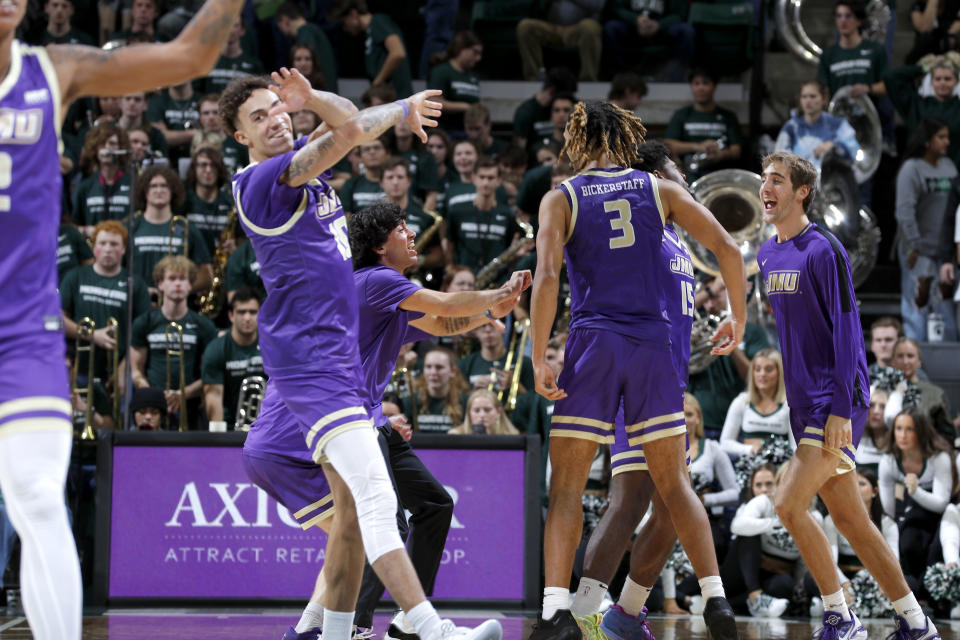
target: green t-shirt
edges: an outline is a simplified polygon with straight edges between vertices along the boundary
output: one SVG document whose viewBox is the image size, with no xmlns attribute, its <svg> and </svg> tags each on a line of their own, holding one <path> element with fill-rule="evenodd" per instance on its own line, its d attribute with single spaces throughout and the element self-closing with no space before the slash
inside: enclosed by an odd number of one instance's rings
<svg viewBox="0 0 960 640">
<path fill-rule="evenodd" d="M 516 202 L 518 210 L 530 215 L 535 229 L 538 225 L 538 215 L 541 198 L 548 193 L 552 186 L 552 166 L 537 166 L 527 171 L 524 175 L 518 190 Z"/>
<path fill-rule="evenodd" d="M 347 180 L 341 188 L 339 195 L 344 211 L 353 213 L 385 199 L 380 183 L 369 180 L 365 175 L 358 175 Z"/>
<path fill-rule="evenodd" d="M 155 284 L 153 280 L 153 269 L 158 262 L 169 254 L 176 255 L 183 255 L 183 228 L 179 223 L 175 226 L 173 236 L 170 235 L 170 222 L 155 224 L 148 221 L 140 214 L 133 220 L 133 240 L 134 250 L 133 261 L 135 274 L 151 285 Z M 201 232 L 190 224 L 188 242 L 188 257 L 198 266 L 213 261 Z"/>
<path fill-rule="evenodd" d="M 242 346 L 236 343 L 229 331 L 211 342 L 203 353 L 202 362 L 202 378 L 205 385 L 223 385 L 223 419 L 228 423 L 228 429 L 233 430 L 241 385 L 245 378 L 253 376 L 265 376 L 258 340 L 247 346 Z"/>
<path fill-rule="evenodd" d="M 79 185 L 76 192 L 73 205 L 73 219 L 76 224 L 82 226 L 92 226 L 102 221 L 112 219 L 119 220 L 130 214 L 130 204 L 132 179 L 127 174 L 120 172 L 116 181 L 111 185 L 105 184 L 98 170 L 82 181 Z"/>
<path fill-rule="evenodd" d="M 238 57 L 221 56 L 214 67 L 206 77 L 197 81 L 200 85 L 201 94 L 221 93 L 232 79 L 253 75 L 258 75 L 264 72 L 263 67 L 259 59 L 242 52 Z"/>
<path fill-rule="evenodd" d="M 146 115 L 146 120 L 151 123 L 162 123 L 170 130 L 182 131 L 186 129 L 199 127 L 199 105 L 198 98 L 195 94 L 185 100 L 177 100 L 171 97 L 167 88 L 149 100 Z"/>
<path fill-rule="evenodd" d="M 492 136 L 490 145 L 480 151 L 481 155 L 495 158 L 503 151 L 509 147 L 509 145 L 506 141 L 493 137 Z"/>
<path fill-rule="evenodd" d="M 249 156 L 247 147 L 239 143 L 232 137 L 229 136 L 223 140 L 221 151 L 223 156 L 223 161 L 229 172 L 232 175 L 239 169 L 246 166 L 249 162 Z"/>
<path fill-rule="evenodd" d="M 126 338 L 126 325 L 128 299 L 127 288 L 127 271 L 123 268 L 116 276 L 100 276 L 95 270 L 93 265 L 87 265 L 75 269 L 66 275 L 60 286 L 61 306 L 66 316 L 77 322 L 86 317 L 90 318 L 94 321 L 96 330 L 108 326 L 108 320 L 112 317 L 118 321 L 119 334 L 118 342 L 125 350 Z M 151 305 L 148 287 L 140 277 L 134 276 L 133 285 L 133 318 L 138 317 L 150 309 Z M 98 378 L 105 379 L 109 374 L 111 352 L 98 348 L 95 352 L 95 371 Z M 84 358 L 81 364 L 81 371 L 86 372 L 86 363 Z"/>
<path fill-rule="evenodd" d="M 473 389 L 476 380 L 481 377 L 489 377 L 492 368 L 503 370 L 505 365 L 506 353 L 503 358 L 492 361 L 484 359 L 480 350 L 461 359 L 458 364 L 461 373 Z M 520 383 L 528 392 L 535 389 L 532 361 L 529 357 L 523 355 L 523 362 L 520 375 Z M 511 365 L 512 370 L 515 366 L 515 361 Z"/>
<path fill-rule="evenodd" d="M 731 357 L 718 357 L 702 372 L 690 376 L 687 390 L 695 396 L 701 404 L 704 428 L 719 432 L 722 428 L 730 405 L 737 395 L 745 389 L 745 383 L 738 373 Z M 745 327 L 744 342 L 744 352 L 750 360 L 760 350 L 770 346 L 763 328 L 748 322 Z"/>
<path fill-rule="evenodd" d="M 871 85 L 880 81 L 889 66 L 886 51 L 882 44 L 864 39 L 859 45 L 850 49 L 844 49 L 838 43 L 824 49 L 818 65 L 817 79 L 828 87 L 832 96 L 840 87 L 856 84 L 866 84 Z"/>
<path fill-rule="evenodd" d="M 476 273 L 508 248 L 515 236 L 520 230 L 512 211 L 509 207 L 502 205 L 495 205 L 493 209 L 486 211 L 481 211 L 472 205 L 462 207 L 458 207 L 447 216 L 447 236 L 455 245 L 454 264 L 469 266 Z"/>
<path fill-rule="evenodd" d="M 338 93 L 338 74 L 335 56 L 330 42 L 322 28 L 307 21 L 297 32 L 294 44 L 306 44 L 313 50 L 319 69 L 323 74 L 325 81 L 324 90 L 333 93 Z"/>
<path fill-rule="evenodd" d="M 213 202 L 207 202 L 198 196 L 195 190 L 188 190 L 184 214 L 190 222 L 191 229 L 195 228 L 199 230 L 205 242 L 207 249 L 211 256 L 215 253 L 216 247 L 222 232 L 226 225 L 234 203 L 229 187 L 224 186 L 217 194 Z"/>
<path fill-rule="evenodd" d="M 266 296 L 265 288 L 259 275 L 260 265 L 255 255 L 251 242 L 247 241 L 240 245 L 229 257 L 226 268 L 226 292 L 235 291 L 245 286 L 251 287 L 260 294 L 261 303 Z"/>
<path fill-rule="evenodd" d="M 433 155 L 428 152 L 411 149 L 407 151 L 396 154 L 408 160 L 408 167 L 412 181 L 412 189 L 421 199 L 429 191 L 439 191 L 443 188 L 438 173 L 436 161 Z"/>
<path fill-rule="evenodd" d="M 888 71 L 884 78 L 888 94 L 895 108 L 904 120 L 908 132 L 913 132 L 923 119 L 929 117 L 939 119 L 948 124 L 950 143 L 948 154 L 955 164 L 960 163 L 960 98 L 953 96 L 942 102 L 932 96 L 920 96 L 915 89 L 913 81 L 924 73 L 921 67 L 911 65 Z"/>
<path fill-rule="evenodd" d="M 419 432 L 436 434 L 441 433 L 446 433 L 452 428 L 460 424 L 454 424 L 450 416 L 445 413 L 446 402 L 445 398 L 428 398 L 428 403 L 426 407 L 418 402 L 418 408 L 417 419 Z M 411 400 L 409 396 L 402 398 L 404 415 L 411 419 Z M 465 414 L 467 394 L 462 394 L 460 401 L 462 414 Z"/>
<path fill-rule="evenodd" d="M 73 269 L 85 261 L 94 257 L 91 249 L 83 235 L 74 225 L 61 225 L 58 232 L 57 268 L 58 272 L 58 278 L 62 285 L 65 276 Z"/>
<path fill-rule="evenodd" d="M 371 15 L 371 21 L 366 31 L 365 50 L 365 67 L 368 77 L 372 80 L 377 76 L 386 61 L 388 54 L 384 41 L 391 35 L 395 35 L 404 40 L 401 31 L 387 14 L 376 13 Z M 396 90 L 398 96 L 402 98 L 413 94 L 409 54 L 402 62 L 389 80 Z"/>
<path fill-rule="evenodd" d="M 440 213 L 446 218 L 462 210 L 468 210 L 472 208 L 476 197 L 476 189 L 472 182 L 463 182 L 459 180 L 451 180 L 444 191 L 442 200 L 438 198 L 438 207 Z M 508 206 L 509 197 L 502 185 L 497 188 L 495 194 L 497 205 Z"/>
<path fill-rule="evenodd" d="M 408 228 L 416 234 L 415 242 L 419 242 L 421 237 L 425 231 L 433 226 L 435 222 L 434 218 L 424 212 L 422 208 L 414 203 L 408 201 L 408 205 L 406 209 L 406 224 Z M 441 242 L 441 233 L 439 228 L 423 248 L 425 250 L 438 246 Z"/>
<path fill-rule="evenodd" d="M 708 112 L 697 111 L 691 104 L 674 112 L 668 125 L 665 138 L 689 142 L 699 142 L 724 138 L 726 146 L 742 144 L 742 136 L 738 119 L 732 111 L 719 106 Z"/>
<path fill-rule="evenodd" d="M 146 377 L 152 387 L 164 389 L 166 382 L 166 362 L 168 345 L 166 335 L 166 329 L 171 320 L 164 316 L 161 309 L 151 309 L 134 320 L 131 336 L 131 345 L 135 348 L 147 348 Z M 183 339 L 185 386 L 200 378 L 201 356 L 209 343 L 216 338 L 217 330 L 210 319 L 189 309 L 185 316 L 174 321 L 183 327 Z M 170 354 L 170 380 L 171 390 L 179 390 L 179 356 Z M 177 336 L 172 331 L 169 349 L 180 350 L 180 345 Z"/>
<path fill-rule="evenodd" d="M 45 30 L 42 36 L 40 44 L 44 46 L 51 44 L 62 45 L 60 44 L 79 45 L 96 46 L 93 38 L 85 32 L 73 27 L 63 36 L 53 36 L 50 32 Z"/>
<path fill-rule="evenodd" d="M 464 72 L 457 71 L 449 61 L 434 67 L 430 72 L 427 88 L 443 90 L 443 99 L 456 102 L 478 103 L 480 99 L 480 89 L 478 76 L 472 70 Z M 447 131 L 464 131 L 464 112 L 452 113 L 440 116 L 439 126 Z"/>
<path fill-rule="evenodd" d="M 514 114 L 513 127 L 515 135 L 526 139 L 528 148 L 536 141 L 545 137 L 552 136 L 554 127 L 551 118 L 551 110 L 549 105 L 543 106 L 537 101 L 535 97 L 531 97 L 520 104 Z"/>
</svg>

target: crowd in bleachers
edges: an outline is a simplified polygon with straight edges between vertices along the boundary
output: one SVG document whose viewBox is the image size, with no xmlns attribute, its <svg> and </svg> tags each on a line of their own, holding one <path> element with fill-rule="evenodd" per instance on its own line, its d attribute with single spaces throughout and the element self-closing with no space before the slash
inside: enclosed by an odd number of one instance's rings
<svg viewBox="0 0 960 640">
<path fill-rule="evenodd" d="M 443 92 L 444 116 L 423 145 L 405 123 L 347 154 L 330 179 L 348 215 L 385 198 L 402 208 L 418 238 L 419 268 L 409 276 L 432 288 L 457 292 L 502 283 L 510 270 L 536 267 L 534 236 L 541 196 L 572 174 L 561 154 L 564 128 L 577 99 L 578 81 L 610 81 L 608 100 L 630 111 L 639 110 L 652 78 L 690 83 L 691 103 L 675 111 L 662 137 L 690 181 L 717 169 L 754 166 L 737 114 L 715 102 L 719 74 L 738 70 L 704 53 L 729 51 L 745 60 L 742 33 L 755 38 L 757 3 L 634 0 L 474 1 L 470 29 L 456 32 L 456 2 L 430 0 L 412 17 L 405 3 L 317 2 L 250 3 L 210 76 L 180 85 L 116 98 L 88 97 L 73 103 L 63 121 L 63 216 L 57 254 L 67 343 L 95 348 L 70 354 L 78 433 L 88 412 L 93 428 L 186 429 L 235 430 L 243 382 L 265 377 L 257 343 L 257 312 L 265 295 L 256 258 L 237 221 L 229 178 L 248 163 L 246 148 L 221 130 L 217 95 L 231 79 L 290 65 L 317 89 L 337 92 L 340 79 L 363 74 L 370 82 L 362 106 L 384 104 L 411 94 L 414 77 Z M 888 47 L 863 39 L 864 5 L 851 0 L 836 3 L 837 42 L 824 51 L 818 73 L 798 88 L 798 108 L 776 137 L 776 147 L 803 155 L 819 166 L 853 161 L 861 150 L 849 122 L 825 112 L 829 97 L 842 89 L 875 100 L 887 142 L 893 146 L 895 113 L 905 122 L 908 141 L 899 151 L 895 206 L 889 206 L 901 276 L 901 319 L 883 319 L 869 328 L 873 364 L 870 424 L 857 456 L 864 500 L 925 601 L 942 615 L 960 616 L 949 600 L 960 596 L 960 530 L 955 442 L 960 422 L 944 391 L 924 375 L 921 343 L 932 339 L 930 316 L 940 317 L 940 339 L 957 341 L 960 125 L 955 34 L 960 30 L 960 6 L 921 0 L 909 8 L 917 35 L 909 66 L 891 69 Z M 744 612 L 767 616 L 807 610 L 815 594 L 795 547 L 774 514 L 770 497 L 791 445 L 780 357 L 762 318 L 757 318 L 734 353 L 691 373 L 687 409 L 694 483 L 710 511 L 727 589 Z M 531 362 L 518 348 L 529 303 L 524 300 L 502 330 L 490 324 L 467 335 L 420 342 L 405 350 L 384 402 L 384 413 L 415 415 L 418 432 L 437 434 L 538 434 L 546 443 L 553 405 L 534 392 Z M 49 0 L 21 36 L 36 44 L 70 43 L 130 46 L 175 36 L 198 3 L 143 0 L 115 4 Z M 516 108 L 509 136 L 497 131 L 482 92 L 482 79 L 522 78 L 540 87 Z M 874 603 L 878 596 L 828 517 L 822 521 L 851 599 Z M 697 608 L 696 584 L 679 550 L 663 575 L 663 608 L 670 613 Z M 696 305 L 702 315 L 721 313 L 727 306 L 725 284 L 701 273 Z M 562 289 L 557 324 L 547 355 L 558 373 L 563 367 L 568 289 Z M 291 114 L 296 135 L 307 135 L 322 123 L 311 111 Z M 128 374 L 134 387 L 129 416 L 120 415 L 113 402 Z M 609 462 L 601 450 L 590 484 L 601 491 L 609 480 Z M 11 548 L 0 517 L 0 567 Z M 743 29 L 731 45 L 718 23 Z M 503 62 L 503 50 L 513 53 L 506 66 L 480 65 L 487 57 Z M 871 203 L 870 181 L 858 187 L 863 203 Z M 505 257 L 507 268 L 490 268 Z"/>
</svg>

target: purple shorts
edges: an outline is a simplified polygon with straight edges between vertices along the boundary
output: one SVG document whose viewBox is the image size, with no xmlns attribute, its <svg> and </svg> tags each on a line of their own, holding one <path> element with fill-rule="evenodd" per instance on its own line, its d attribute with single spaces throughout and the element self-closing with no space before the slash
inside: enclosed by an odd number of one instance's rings
<svg viewBox="0 0 960 640">
<path fill-rule="evenodd" d="M 359 393 L 361 383 L 353 371 L 326 371 L 281 376 L 270 376 L 269 385 L 276 392 L 265 399 L 265 403 L 275 397 L 282 407 L 266 407 L 266 416 L 274 420 L 283 421 L 295 419 L 313 461 L 319 464 L 326 461 L 323 450 L 330 439 L 343 432 L 354 429 L 372 429 L 374 425 L 369 417 Z M 370 455 L 378 455 L 377 450 Z"/>
<path fill-rule="evenodd" d="M 29 430 L 56 431 L 62 430 L 71 434 L 73 429 L 73 414 L 70 401 L 64 335 L 59 332 L 49 332 L 0 343 L 0 435 Z"/>
<path fill-rule="evenodd" d="M 550 433 L 551 437 L 575 437 L 608 444 L 615 443 L 614 422 L 622 400 L 627 441 L 630 446 L 686 432 L 683 411 L 683 393 L 675 371 L 669 345 L 637 341 L 612 332 L 586 328 L 572 329 L 566 348 L 564 366 L 557 384 L 569 394 L 555 404 Z"/>
<path fill-rule="evenodd" d="M 610 445 L 611 463 L 611 475 L 634 471 L 649 471 L 643 449 L 643 444 L 639 443 L 630 446 L 624 427 L 624 420 L 622 403 L 615 422 L 615 441 Z M 687 458 L 686 463 L 689 469 L 691 462 L 689 456 L 689 433 L 686 437 Z"/>
<path fill-rule="evenodd" d="M 836 473 L 844 473 L 855 469 L 855 453 L 864 432 L 869 409 L 865 407 L 853 407 L 851 418 L 852 438 L 851 446 L 838 449 L 825 446 L 824 441 L 824 426 L 830 414 L 830 407 L 826 405 L 817 405 L 804 409 L 796 409 L 791 407 L 790 412 L 791 430 L 798 447 L 803 444 L 817 447 L 836 455 L 840 460 Z"/>
<path fill-rule="evenodd" d="M 284 458 L 278 458 L 268 454 L 258 454 L 245 449 L 242 456 L 244 469 L 252 482 L 289 510 L 292 516 L 304 530 L 316 525 L 324 519 L 333 515 L 334 509 L 330 487 L 320 465 L 299 462 Z"/>
</svg>

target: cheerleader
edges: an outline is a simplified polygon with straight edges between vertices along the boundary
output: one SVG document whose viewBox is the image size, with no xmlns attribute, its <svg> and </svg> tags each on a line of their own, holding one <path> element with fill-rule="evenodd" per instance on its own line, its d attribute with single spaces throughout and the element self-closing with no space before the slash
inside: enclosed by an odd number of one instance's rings
<svg viewBox="0 0 960 640">
<path fill-rule="evenodd" d="M 720 438 L 720 444 L 724 451 L 734 458 L 757 453 L 768 440 L 776 436 L 787 438 L 791 436 L 789 409 L 787 405 L 781 354 L 775 349 L 767 348 L 757 352 L 751 363 L 747 390 L 736 397 L 728 410 Z"/>
<path fill-rule="evenodd" d="M 889 394 L 887 390 L 878 387 L 873 390 L 870 397 L 870 406 L 865 430 L 857 449 L 856 456 L 857 470 L 867 469 L 873 472 L 874 477 L 878 477 L 878 469 L 889 439 L 890 430 L 884 420 L 884 413 L 888 400 Z"/>
</svg>

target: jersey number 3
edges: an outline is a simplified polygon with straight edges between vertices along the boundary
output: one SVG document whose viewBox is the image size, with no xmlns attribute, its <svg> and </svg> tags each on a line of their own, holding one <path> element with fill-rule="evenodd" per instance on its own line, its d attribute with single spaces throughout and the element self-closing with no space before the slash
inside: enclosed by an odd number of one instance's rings
<svg viewBox="0 0 960 640">
<path fill-rule="evenodd" d="M 621 232 L 621 235 L 614 236 L 609 241 L 609 245 L 610 249 L 617 249 L 629 247 L 633 245 L 635 241 L 635 236 L 633 227 L 631 223 L 632 217 L 630 206 L 628 201 L 624 199 L 603 202 L 605 212 L 617 212 L 619 217 L 609 220 L 611 228 L 614 232 Z"/>
</svg>

